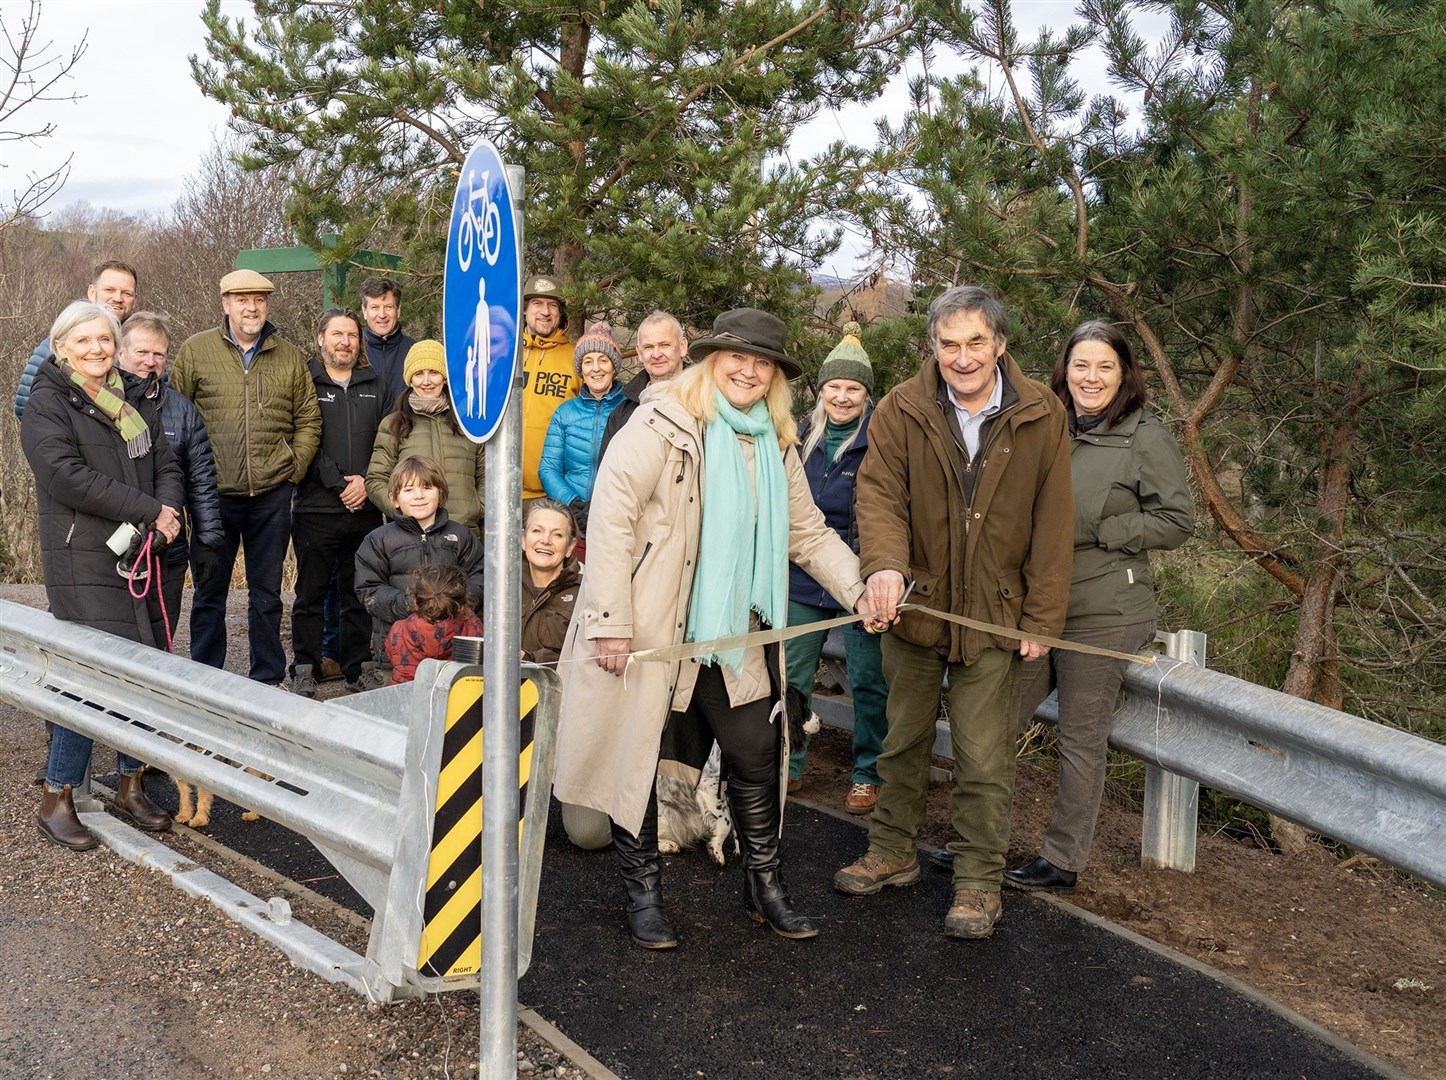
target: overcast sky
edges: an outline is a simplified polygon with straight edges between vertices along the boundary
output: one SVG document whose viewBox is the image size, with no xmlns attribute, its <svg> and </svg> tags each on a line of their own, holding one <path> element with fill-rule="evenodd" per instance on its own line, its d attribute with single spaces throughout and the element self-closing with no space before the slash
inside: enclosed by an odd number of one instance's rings
<svg viewBox="0 0 1446 1080">
<path fill-rule="evenodd" d="M 175 200 L 183 182 L 226 123 L 226 109 L 202 96 L 190 76 L 188 56 L 203 52 L 202 0 L 42 0 L 39 40 L 52 42 L 54 55 L 67 55 L 84 34 L 88 49 L 63 91 L 80 95 L 77 101 L 42 103 L 25 109 L 11 126 L 55 124 L 53 137 L 32 143 L 4 144 L 0 167 L 0 205 L 12 202 L 12 191 L 25 186 L 29 174 L 44 174 L 73 154 L 69 179 L 49 208 L 53 210 L 79 202 L 126 212 L 163 211 Z M 794 143 L 798 153 L 807 154 L 840 137 L 872 142 L 875 116 L 898 116 L 908 103 L 903 80 L 882 101 L 820 116 Z M 1074 0 L 1015 0 L 1015 15 L 1022 37 L 1028 38 L 1046 21 L 1064 26 L 1073 20 Z M 26 0 L 0 0 L 7 33 L 14 37 L 29 8 Z M 1103 60 L 1097 56 L 1084 59 L 1078 74 L 1095 93 L 1104 89 Z M 252 6 L 242 0 L 224 0 L 223 11 L 232 16 L 249 16 Z"/>
</svg>

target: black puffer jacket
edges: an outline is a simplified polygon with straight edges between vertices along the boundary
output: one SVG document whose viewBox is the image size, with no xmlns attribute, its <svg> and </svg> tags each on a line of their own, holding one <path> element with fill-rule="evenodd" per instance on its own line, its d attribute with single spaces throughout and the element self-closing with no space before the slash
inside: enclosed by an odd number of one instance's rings
<svg viewBox="0 0 1446 1080">
<path fill-rule="evenodd" d="M 383 637 L 392 623 L 412 613 L 408 593 L 412 580 L 423 565 L 435 562 L 452 561 L 462 566 L 469 577 L 468 600 L 475 609 L 480 609 L 484 575 L 484 549 L 471 530 L 449 519 L 445 509 L 440 509 L 432 526 L 424 530 L 413 517 L 397 516 L 365 537 L 356 554 L 354 587 L 357 595 L 376 621 Z"/>
<path fill-rule="evenodd" d="M 165 647 L 158 595 L 138 601 L 131 598 L 126 580 L 116 572 L 117 557 L 105 545 L 122 521 L 144 528 L 152 524 L 165 504 L 179 510 L 183 504 L 182 472 L 163 433 L 157 400 L 144 397 L 144 383 L 127 384 L 127 399 L 149 423 L 153 448 L 141 458 L 129 459 L 116 426 L 51 362 L 38 368 L 21 427 L 21 445 L 36 479 L 44 576 L 50 610 L 59 619 L 81 623 L 144 644 Z"/>
<path fill-rule="evenodd" d="M 371 367 L 354 368 L 346 387 L 329 377 L 323 362 L 313 357 L 310 367 L 322 420 L 320 446 L 297 490 L 295 513 L 348 513 L 340 498 L 348 475 L 366 475 L 380 421 L 392 410 L 392 397 L 382 377 Z"/>
<path fill-rule="evenodd" d="M 224 540 L 215 463 L 209 437 L 199 411 L 189 399 L 169 389 L 167 381 L 163 379 L 152 388 L 161 403 L 161 422 L 167 440 L 182 472 L 186 515 L 181 534 L 166 550 L 167 569 L 171 572 L 185 573 L 191 539 L 212 548 L 219 548 Z M 143 381 L 132 375 L 125 375 L 126 383 Z"/>
</svg>

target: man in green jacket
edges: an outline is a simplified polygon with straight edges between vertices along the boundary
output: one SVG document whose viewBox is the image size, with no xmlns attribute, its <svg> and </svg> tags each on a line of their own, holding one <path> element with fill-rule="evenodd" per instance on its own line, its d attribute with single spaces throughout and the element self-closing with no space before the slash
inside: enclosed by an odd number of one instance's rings
<svg viewBox="0 0 1446 1080">
<path fill-rule="evenodd" d="M 220 279 L 221 306 L 226 317 L 219 327 L 193 335 L 183 343 L 171 367 L 170 387 L 193 401 L 203 416 L 215 455 L 225 542 L 219 550 L 200 548 L 192 557 L 196 588 L 191 615 L 191 658 L 219 669 L 225 663 L 227 599 L 238 546 L 244 548 L 248 596 L 249 677 L 276 686 L 286 677 L 286 661 L 280 638 L 282 570 L 290 534 L 293 493 L 320 445 L 321 418 L 306 354 L 280 337 L 268 316 L 272 282 L 253 270 L 236 270 Z"/>
<path fill-rule="evenodd" d="M 923 821 L 932 746 L 946 676 L 954 762 L 953 900 L 944 923 L 945 935 L 963 938 L 988 938 L 1001 915 L 1000 888 L 1007 847 L 1021 662 L 1039 661 L 1049 649 L 1026 636 L 1058 638 L 1063 628 L 1070 587 L 1074 516 L 1064 407 L 1047 387 L 1026 378 L 1007 352 L 1007 312 L 984 288 L 957 285 L 941 294 L 929 308 L 929 335 L 934 358 L 882 400 L 871 417 L 868 451 L 858 473 L 856 495 L 861 565 L 872 610 L 898 622 L 883 642 L 883 670 L 889 686 L 887 735 L 877 766 L 883 787 L 871 818 L 868 853 L 834 876 L 838 891 L 861 897 L 920 879 L 916 847 Z M 929 612 L 961 616 L 999 631 L 950 623 Z M 899 614 L 907 580 L 912 581 L 911 609 Z"/>
</svg>

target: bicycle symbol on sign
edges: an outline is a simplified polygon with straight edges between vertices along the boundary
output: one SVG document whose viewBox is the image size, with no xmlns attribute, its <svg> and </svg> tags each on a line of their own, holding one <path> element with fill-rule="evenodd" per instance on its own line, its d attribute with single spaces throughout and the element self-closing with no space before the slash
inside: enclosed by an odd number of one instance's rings
<svg viewBox="0 0 1446 1080">
<path fill-rule="evenodd" d="M 501 225 L 500 212 L 490 197 L 490 171 L 482 171 L 480 187 L 473 183 L 473 174 L 469 174 L 466 204 L 458 229 L 458 265 L 463 272 L 468 271 L 475 247 L 480 243 L 481 252 L 488 265 L 495 265 L 500 254 L 501 242 Z"/>
</svg>

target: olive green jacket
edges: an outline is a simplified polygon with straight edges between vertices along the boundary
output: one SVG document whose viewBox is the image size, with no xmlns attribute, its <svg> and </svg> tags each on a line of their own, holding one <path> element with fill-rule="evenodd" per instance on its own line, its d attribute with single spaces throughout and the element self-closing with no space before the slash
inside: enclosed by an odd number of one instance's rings
<svg viewBox="0 0 1446 1080">
<path fill-rule="evenodd" d="M 298 483 L 305 474 L 320 444 L 321 416 L 306 354 L 282 338 L 268 321 L 249 369 L 244 366 L 241 351 L 222 326 L 195 334 L 183 343 L 167 371 L 171 389 L 194 401 L 204 420 L 214 453 L 221 496 L 252 496 L 268 492 L 287 482 Z"/>
<path fill-rule="evenodd" d="M 1128 625 L 1156 619 L 1156 602 L 1147 551 L 1178 548 L 1194 531 L 1194 514 L 1186 466 L 1173 436 L 1157 418 L 1141 409 L 1128 414 L 1112 428 L 1075 433 L 1071 441 L 1071 469 L 1075 514 L 1075 549 L 1066 628 L 1071 630 Z"/>
</svg>

